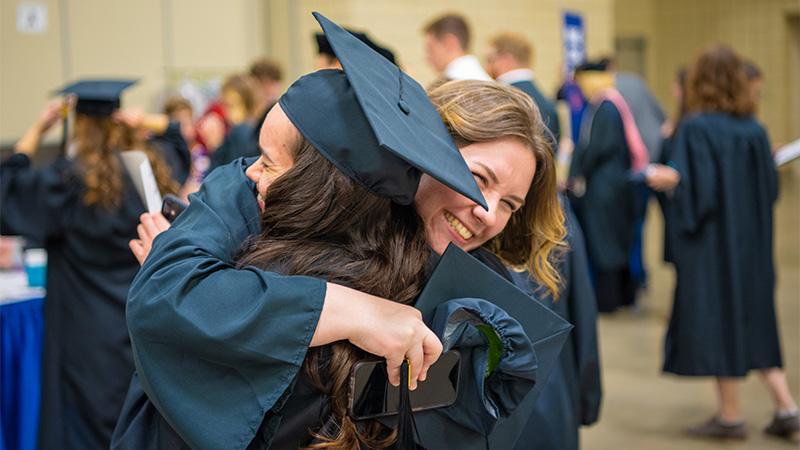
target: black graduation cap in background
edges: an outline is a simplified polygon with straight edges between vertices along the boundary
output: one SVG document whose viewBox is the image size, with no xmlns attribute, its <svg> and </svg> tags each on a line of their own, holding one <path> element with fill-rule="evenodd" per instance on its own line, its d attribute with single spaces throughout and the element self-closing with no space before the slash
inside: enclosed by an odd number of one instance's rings
<svg viewBox="0 0 800 450">
<path fill-rule="evenodd" d="M 486 203 L 469 169 L 434 106 L 421 86 L 396 66 L 353 35 L 318 13 L 314 13 L 343 68 L 343 72 L 338 70 L 322 70 L 305 76 L 296 81 L 279 100 L 280 106 L 303 136 L 340 170 L 372 192 L 403 205 L 412 204 L 422 172 L 427 174 L 487 209 Z"/>
<path fill-rule="evenodd" d="M 387 48 L 379 45 L 369 38 L 366 33 L 354 31 L 346 28 L 344 29 L 366 44 L 371 48 L 386 58 L 394 64 L 397 64 L 394 53 Z M 318 53 L 328 55 L 335 58 L 336 56 L 329 42 L 324 33 L 317 32 L 315 35 Z"/>
<path fill-rule="evenodd" d="M 481 449 L 495 449 L 511 449 L 530 416 L 536 400 L 541 392 L 550 373 L 557 363 L 572 326 L 549 308 L 532 298 L 488 267 L 451 243 L 439 261 L 415 305 L 421 311 L 426 323 L 430 324 L 437 306 L 451 299 L 466 298 L 478 298 L 486 300 L 498 306 L 519 322 L 533 345 L 538 364 L 535 385 L 509 417 L 500 420 L 488 438 L 469 428 L 460 425 L 433 410 L 414 413 L 417 430 L 423 447 L 432 449 L 447 448 L 457 448 L 462 450 Z M 478 409 L 484 405 L 473 405 Z"/>
<path fill-rule="evenodd" d="M 66 95 L 75 95 L 77 98 L 75 109 L 77 113 L 100 117 L 112 115 L 113 111 L 120 107 L 120 96 L 125 89 L 136 83 L 136 80 L 126 79 L 83 79 L 68 85 L 59 90 L 58 93 Z"/>
<path fill-rule="evenodd" d="M 594 61 L 586 61 L 579 65 L 574 68 L 575 73 L 584 72 L 603 72 L 608 69 L 609 61 L 605 59 Z"/>
</svg>

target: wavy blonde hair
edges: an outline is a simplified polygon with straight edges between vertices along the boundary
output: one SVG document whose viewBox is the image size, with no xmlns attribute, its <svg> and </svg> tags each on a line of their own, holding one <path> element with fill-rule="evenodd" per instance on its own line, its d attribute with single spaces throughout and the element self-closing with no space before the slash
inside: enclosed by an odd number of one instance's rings
<svg viewBox="0 0 800 450">
<path fill-rule="evenodd" d="M 83 201 L 86 206 L 97 205 L 106 209 L 112 209 L 120 206 L 122 196 L 124 169 L 116 152 L 125 150 L 136 149 L 144 151 L 151 163 L 158 187 L 162 193 L 175 193 L 179 186 L 171 179 L 170 169 L 161 156 L 131 129 L 114 121 L 109 117 L 95 117 L 77 113 L 75 123 L 74 138 L 77 144 L 76 159 L 83 179 L 85 190 Z"/>
<path fill-rule="evenodd" d="M 493 82 L 468 80 L 446 82 L 429 92 L 430 97 L 459 148 L 475 143 L 486 142 L 509 137 L 518 139 L 533 152 L 536 162 L 536 171 L 523 207 L 513 213 L 505 229 L 483 246 L 496 254 L 504 263 L 515 268 L 525 268 L 554 298 L 558 297 L 561 280 L 556 264 L 566 246 L 564 240 L 566 233 L 563 213 L 557 197 L 556 176 L 554 157 L 547 137 L 548 133 L 538 109 L 528 95 L 516 89 Z"/>
</svg>

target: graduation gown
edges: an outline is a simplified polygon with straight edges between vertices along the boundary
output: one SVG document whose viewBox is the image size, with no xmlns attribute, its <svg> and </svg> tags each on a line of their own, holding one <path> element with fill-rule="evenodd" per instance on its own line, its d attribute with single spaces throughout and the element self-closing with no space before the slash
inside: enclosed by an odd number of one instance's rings
<svg viewBox="0 0 800 450">
<path fill-rule="evenodd" d="M 629 175 L 630 163 L 629 153 L 621 117 L 615 106 L 610 101 L 603 101 L 594 111 L 591 117 L 582 127 L 581 140 L 575 151 L 570 169 L 570 179 L 585 181 L 585 192 L 580 195 L 573 192 L 571 198 L 576 215 L 585 236 L 589 259 L 594 269 L 602 271 L 626 269 L 633 241 L 635 214 L 635 191 Z"/>
<path fill-rule="evenodd" d="M 275 418 L 268 426 L 276 426 L 281 417 L 272 414 L 276 405 L 297 375 L 316 327 L 325 294 L 325 281 L 303 276 L 286 277 L 250 267 L 236 271 L 233 263 L 236 252 L 244 241 L 259 230 L 259 212 L 254 196 L 254 185 L 244 174 L 248 163 L 241 159 L 212 173 L 170 229 L 158 236 L 147 259 L 132 284 L 128 298 L 127 317 L 140 385 L 169 425 L 180 433 L 180 437 L 195 449 L 246 448 L 267 416 Z M 137 413 L 129 408 L 123 415 L 115 435 L 115 445 L 130 449 L 117 441 Z M 221 384 L 231 387 L 230 391 L 210 388 Z"/>
<path fill-rule="evenodd" d="M 240 157 L 250 157 L 259 156 L 260 152 L 258 141 L 258 136 L 255 131 L 257 127 L 248 122 L 243 122 L 233 127 L 225 137 L 222 144 L 211 154 L 211 164 L 209 171 L 221 166 L 229 163 Z"/>
<path fill-rule="evenodd" d="M 138 217 L 145 209 L 130 179 L 124 178 L 121 207 L 109 210 L 83 205 L 84 186 L 74 162 L 61 158 L 39 169 L 33 169 L 27 156 L 15 153 L 0 165 L 0 233 L 19 234 L 39 243 L 48 251 L 47 292 L 44 309 L 44 339 L 39 449 L 106 449 L 126 392 L 133 365 L 124 312 L 128 288 L 139 267 L 128 247 L 128 241 L 136 236 Z"/>
<path fill-rule="evenodd" d="M 138 372 L 133 378 L 112 442 L 112 449 L 250 448 L 292 448 L 308 443 L 307 429 L 320 426 L 327 413 L 327 403 L 299 370 L 317 323 L 325 291 L 324 281 L 302 276 L 284 276 L 256 269 L 233 270 L 233 257 L 246 238 L 259 232 L 259 214 L 253 194 L 254 187 L 244 174 L 248 161 L 239 160 L 212 173 L 171 229 L 158 237 L 129 294 L 128 319 Z M 495 256 L 481 248 L 474 253 L 478 259 L 508 278 L 505 268 Z"/>
<path fill-rule="evenodd" d="M 670 156 L 681 177 L 671 202 L 675 231 L 672 249 L 677 278 L 673 308 L 666 337 L 664 371 L 678 375 L 740 377 L 752 369 L 780 367 L 782 362 L 774 305 L 773 230 L 773 206 L 778 194 L 777 174 L 766 132 L 753 118 L 738 118 L 718 113 L 705 113 L 686 118 L 677 130 Z"/>
<path fill-rule="evenodd" d="M 527 80 L 514 82 L 510 85 L 521 90 L 530 96 L 539 109 L 543 120 L 546 126 L 552 135 L 550 142 L 553 147 L 551 151 L 555 152 L 560 138 L 560 124 L 554 103 L 542 94 L 533 81 Z"/>
<path fill-rule="evenodd" d="M 596 326 L 597 308 L 591 283 L 583 235 L 571 210 L 566 202 L 562 202 L 565 208 L 568 233 L 567 239 L 570 249 L 559 268 L 565 283 L 559 300 L 555 301 L 548 295 L 543 297 L 538 285 L 532 280 L 527 272 L 512 272 L 515 284 L 549 307 L 574 326 L 561 354 L 559 363 L 554 369 L 516 445 L 517 450 L 535 449 L 540 450 L 579 450 L 579 427 L 591 425 L 598 420 L 602 396 L 600 364 Z"/>
<path fill-rule="evenodd" d="M 150 142 L 160 151 L 163 158 L 170 168 L 172 179 L 181 185 L 184 184 L 191 170 L 191 154 L 187 144 L 181 133 L 179 122 L 171 121 L 163 134 L 154 136 Z"/>
<path fill-rule="evenodd" d="M 655 191 L 655 195 L 662 211 L 664 229 L 663 250 L 663 261 L 670 263 L 674 261 L 672 249 L 672 244 L 674 232 L 674 228 L 671 207 L 672 192 L 661 192 Z M 673 137 L 667 137 L 662 140 L 658 163 L 665 165 L 673 166 L 671 159 L 671 152 Z"/>
</svg>

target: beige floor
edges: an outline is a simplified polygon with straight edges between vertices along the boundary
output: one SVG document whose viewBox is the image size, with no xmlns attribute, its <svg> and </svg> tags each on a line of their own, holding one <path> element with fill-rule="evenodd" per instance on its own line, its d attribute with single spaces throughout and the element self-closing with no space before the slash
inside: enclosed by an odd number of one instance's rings
<svg viewBox="0 0 800 450">
<path fill-rule="evenodd" d="M 716 400 L 711 380 L 680 378 L 661 374 L 662 343 L 670 309 L 674 275 L 670 267 L 660 262 L 662 225 L 657 204 L 653 203 L 649 212 L 646 249 L 650 272 L 650 288 L 643 300 L 639 314 L 625 312 L 600 319 L 599 326 L 604 382 L 604 401 L 600 422 L 582 432 L 583 448 L 587 450 L 635 449 L 662 450 L 741 449 L 791 449 L 799 446 L 762 436 L 761 430 L 770 418 L 772 409 L 771 401 L 757 375 L 753 374 L 743 383 L 742 392 L 750 438 L 741 444 L 688 439 L 680 432 L 684 427 L 703 421 L 713 414 Z M 781 169 L 781 196 L 776 209 L 776 234 L 777 300 L 785 364 L 791 387 L 796 399 L 800 393 L 800 266 L 800 166 Z"/>
</svg>

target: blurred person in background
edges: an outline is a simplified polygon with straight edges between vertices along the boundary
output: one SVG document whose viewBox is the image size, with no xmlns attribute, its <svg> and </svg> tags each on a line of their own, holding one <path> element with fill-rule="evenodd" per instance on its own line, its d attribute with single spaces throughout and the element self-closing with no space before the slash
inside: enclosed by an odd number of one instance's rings
<svg viewBox="0 0 800 450">
<path fill-rule="evenodd" d="M 672 248 L 677 277 L 673 307 L 665 342 L 664 371 L 675 375 L 715 377 L 719 400 L 717 412 L 708 422 L 689 429 L 691 435 L 706 437 L 744 439 L 747 433 L 739 397 L 740 381 L 751 370 L 758 370 L 774 402 L 775 415 L 763 432 L 779 437 L 797 439 L 800 428 L 798 409 L 789 389 L 784 372 L 774 302 L 775 275 L 773 264 L 773 205 L 778 195 L 778 179 L 766 131 L 753 117 L 755 106 L 742 60 L 731 48 L 717 44 L 706 49 L 698 56 L 689 72 L 685 91 L 688 114 L 679 124 L 671 145 L 671 162 L 680 173 L 680 181 L 675 188 L 670 208 L 675 230 Z"/>
<path fill-rule="evenodd" d="M 437 74 L 438 78 L 432 85 L 436 86 L 448 80 L 454 80 L 471 79 L 488 81 L 493 79 L 485 71 L 476 56 L 469 54 L 470 42 L 470 30 L 465 18 L 457 14 L 446 14 L 431 21 L 424 27 L 426 59 Z"/>
<path fill-rule="evenodd" d="M 531 97 L 539 109 L 546 126 L 552 135 L 551 146 L 555 152 L 560 138 L 560 125 L 555 104 L 542 94 L 535 82 L 533 72 L 530 68 L 533 56 L 533 48 L 522 35 L 511 33 L 503 33 L 495 36 L 489 41 L 489 46 L 486 53 L 486 64 L 488 72 L 496 81 L 507 84 L 522 90 Z"/>
<path fill-rule="evenodd" d="M 317 51 L 317 61 L 316 66 L 318 70 L 327 69 L 342 69 L 341 63 L 336 56 L 333 49 L 324 33 L 318 32 L 314 34 Z M 364 32 L 359 32 L 347 29 L 348 32 L 366 44 L 372 49 L 388 60 L 393 64 L 398 65 L 394 52 L 387 48 L 380 45 L 375 42 Z"/>
<path fill-rule="evenodd" d="M 197 191 L 210 167 L 210 159 L 208 151 L 197 139 L 197 129 L 193 117 L 193 110 L 189 101 L 179 96 L 175 96 L 168 99 L 165 103 L 163 110 L 169 120 L 180 124 L 181 134 L 189 149 L 191 157 L 191 166 L 189 175 L 179 192 L 179 196 L 185 200 L 188 200 L 188 195 Z"/>
<path fill-rule="evenodd" d="M 590 103 L 582 123 L 580 140 L 576 146 L 571 163 L 569 185 L 570 195 L 578 220 L 585 234 L 589 260 L 593 276 L 599 312 L 613 312 L 620 306 L 633 306 L 637 287 L 632 278 L 629 264 L 636 219 L 635 174 L 645 170 L 647 165 L 647 151 L 642 142 L 627 106 L 618 91 L 614 90 L 614 77 L 603 62 L 588 62 L 576 68 L 575 79 Z"/>
<path fill-rule="evenodd" d="M 249 75 L 253 80 L 255 87 L 256 106 L 255 125 L 254 134 L 257 139 L 260 134 L 261 127 L 269 111 L 277 101 L 283 91 L 283 72 L 279 63 L 267 58 L 256 59 L 250 66 Z"/>
<path fill-rule="evenodd" d="M 71 159 L 63 154 L 36 170 L 30 164 L 42 138 L 63 115 L 66 101 L 61 99 L 48 103 L 36 121 L 16 144 L 15 153 L 0 164 L 0 233 L 21 235 L 42 245 L 48 252 L 42 384 L 38 445 L 42 449 L 107 449 L 134 368 L 125 318 L 125 308 L 128 289 L 139 266 L 127 244 L 137 233 L 138 218 L 146 209 L 117 153 L 129 149 L 143 150 L 148 157 L 161 193 L 175 192 L 177 187 L 163 158 L 141 138 L 141 133 L 111 116 L 119 106 L 119 94 L 133 82 L 85 80 L 63 88 L 62 94 L 76 94 L 74 128 L 70 137 Z"/>
<path fill-rule="evenodd" d="M 225 113 L 225 117 L 230 127 L 227 133 L 220 139 L 218 127 L 214 129 L 213 138 L 208 140 L 209 135 L 206 128 L 200 128 L 206 141 L 220 142 L 218 147 L 209 146 L 208 149 L 211 155 L 211 165 L 210 170 L 230 162 L 237 158 L 255 156 L 259 155 L 258 138 L 255 132 L 255 123 L 257 111 L 255 88 L 251 78 L 243 74 L 234 74 L 225 79 L 221 89 L 221 100 Z"/>
<path fill-rule="evenodd" d="M 617 71 L 614 59 L 608 58 L 609 69 L 614 72 L 614 85 L 629 107 L 640 136 L 646 147 L 651 161 L 658 161 L 661 148 L 661 128 L 666 118 L 663 110 L 643 79 L 638 75 L 631 72 Z M 643 252 L 643 234 L 650 191 L 647 185 L 641 183 L 636 185 L 636 209 L 637 213 L 633 245 L 630 256 L 631 277 L 638 288 L 645 288 L 647 280 L 647 274 Z"/>
</svg>

